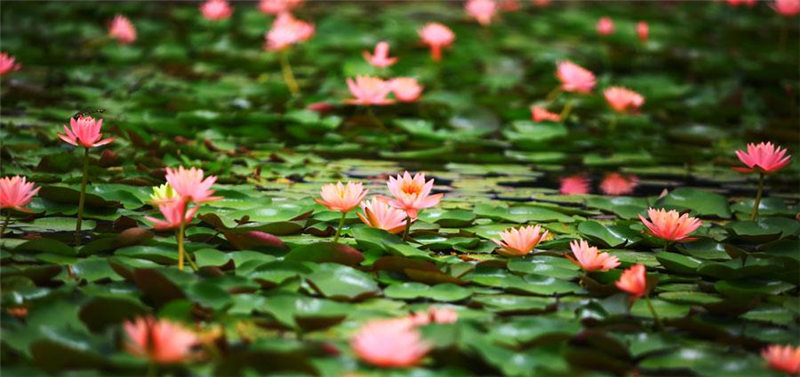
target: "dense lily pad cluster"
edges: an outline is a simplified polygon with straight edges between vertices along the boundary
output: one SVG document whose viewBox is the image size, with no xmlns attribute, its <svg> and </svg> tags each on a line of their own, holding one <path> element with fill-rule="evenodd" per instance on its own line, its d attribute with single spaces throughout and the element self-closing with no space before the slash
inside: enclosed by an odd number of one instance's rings
<svg viewBox="0 0 800 377">
<path fill-rule="evenodd" d="M 578 376 L 778 376 L 800 372 L 800 224 L 798 220 L 797 103 L 800 80 L 796 0 L 703 2 L 597 3 L 497 0 L 470 0 L 466 2 L 363 3 L 266 0 L 255 3 L 210 0 L 195 4 L 125 3 L 9 3 L 2 6 L 0 193 L 0 301 L 2 372 L 11 375 L 65 375 Z"/>
</svg>

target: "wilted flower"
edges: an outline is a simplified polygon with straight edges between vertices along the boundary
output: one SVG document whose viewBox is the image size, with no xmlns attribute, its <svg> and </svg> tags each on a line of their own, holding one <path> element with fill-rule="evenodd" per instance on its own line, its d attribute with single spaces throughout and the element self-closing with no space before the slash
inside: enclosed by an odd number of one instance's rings
<svg viewBox="0 0 800 377">
<path fill-rule="evenodd" d="M 390 81 L 383 80 L 377 77 L 365 76 L 357 76 L 355 81 L 349 78 L 346 81 L 349 89 L 354 98 L 345 100 L 345 103 L 363 105 L 386 105 L 394 103 L 393 100 L 386 98 L 392 91 L 392 86 Z"/>
<path fill-rule="evenodd" d="M 182 224 L 187 224 L 191 222 L 199 207 L 195 206 L 186 210 L 187 203 L 177 200 L 158 205 L 160 211 L 164 217 L 165 221 L 150 216 L 146 216 L 145 219 L 153 223 L 153 228 L 160 230 L 165 230 L 178 229 Z M 184 215 L 182 219 L 182 214 Z"/>
<path fill-rule="evenodd" d="M 564 195 L 589 194 L 589 181 L 585 177 L 577 175 L 578 176 L 574 176 L 566 177 L 561 179 L 561 184 L 559 192 Z"/>
<path fill-rule="evenodd" d="M 441 60 L 441 51 L 442 47 L 446 47 L 451 45 L 455 38 L 455 34 L 447 27 L 439 23 L 429 23 L 422 27 L 418 32 L 424 43 L 430 46 L 432 59 L 435 61 Z"/>
<path fill-rule="evenodd" d="M 32 200 L 33 196 L 38 193 L 40 187 L 34 188 L 34 182 L 28 182 L 26 177 L 15 176 L 13 177 L 6 177 L 0 178 L 0 209 L 5 209 L 9 208 L 26 212 L 30 211 L 25 208 Z"/>
<path fill-rule="evenodd" d="M 641 21 L 637 23 L 636 28 L 636 32 L 639 39 L 643 42 L 647 42 L 649 35 L 649 24 L 643 21 Z"/>
<path fill-rule="evenodd" d="M 374 51 L 374 55 L 367 51 L 363 51 L 363 55 L 366 60 L 372 65 L 379 68 L 385 68 L 390 66 L 396 63 L 397 59 L 396 57 L 389 57 L 389 44 L 383 41 L 378 43 L 375 47 Z"/>
<path fill-rule="evenodd" d="M 624 270 L 619 279 L 615 284 L 621 290 L 630 294 L 632 301 L 642 297 L 647 293 L 647 286 L 645 266 L 641 264 L 637 264 L 625 270 Z"/>
<path fill-rule="evenodd" d="M 546 121 L 557 122 L 561 121 L 561 118 L 559 114 L 553 113 L 549 111 L 543 107 L 533 105 L 530 108 L 532 116 L 532 120 L 535 122 L 542 122 Z"/>
<path fill-rule="evenodd" d="M 263 13 L 276 15 L 288 12 L 300 6 L 303 2 L 303 0 L 261 0 L 259 3 L 259 8 Z"/>
<path fill-rule="evenodd" d="M 109 36 L 117 40 L 121 44 L 129 44 L 135 41 L 137 36 L 136 30 L 130 20 L 124 16 L 120 15 L 116 15 L 112 21 L 109 30 Z"/>
<path fill-rule="evenodd" d="M 563 61 L 558 63 L 557 68 L 557 77 L 562 83 L 561 88 L 565 91 L 570 92 L 589 93 L 594 88 L 596 81 L 594 74 L 592 72 L 569 61 Z"/>
<path fill-rule="evenodd" d="M 18 70 L 21 68 L 21 64 L 15 63 L 15 57 L 11 56 L 4 52 L 0 53 L 0 77 L 10 72 Z"/>
<path fill-rule="evenodd" d="M 192 331 L 188 330 L 177 324 L 167 320 L 159 320 L 149 317 L 144 318 L 140 317 L 133 321 L 127 321 L 123 324 L 128 340 L 125 344 L 125 348 L 133 355 L 147 359 L 152 362 L 160 364 L 172 364 L 184 361 L 190 354 L 192 348 L 198 341 L 196 336 Z"/>
<path fill-rule="evenodd" d="M 586 271 L 607 271 L 618 267 L 620 263 L 617 257 L 605 252 L 599 252 L 597 247 L 591 246 L 585 240 L 570 241 L 570 247 L 574 257 L 566 256 L 572 262 Z"/>
<path fill-rule="evenodd" d="M 436 206 L 440 201 L 444 194 L 430 194 L 433 186 L 434 180 L 425 181 L 425 175 L 421 173 L 416 174 L 412 177 L 406 170 L 402 176 L 390 177 L 387 183 L 388 189 L 394 198 L 387 200 L 389 204 L 394 207 L 405 211 L 407 215 L 410 219 L 416 219 L 419 210 Z"/>
<path fill-rule="evenodd" d="M 649 207 L 648 212 L 649 221 L 640 214 L 639 217 L 642 222 L 648 229 L 648 233 L 656 237 L 669 241 L 689 241 L 693 240 L 687 236 L 701 226 L 702 222 L 698 218 L 691 217 L 687 214 L 680 215 L 678 211 L 674 210 L 666 211 L 665 209 L 657 210 Z"/>
<path fill-rule="evenodd" d="M 490 24 L 498 9 L 497 4 L 492 0 L 468 0 L 464 7 L 470 16 L 478 21 L 483 26 Z"/>
<path fill-rule="evenodd" d="M 508 229 L 499 233 L 502 241 L 491 239 L 500 247 L 497 252 L 502 255 L 511 257 L 516 256 L 523 256 L 529 254 L 541 240 L 547 236 L 548 232 L 547 230 L 540 234 L 541 226 L 537 225 L 535 226 L 528 226 Z"/>
<path fill-rule="evenodd" d="M 409 77 L 399 77 L 391 80 L 390 85 L 393 92 L 398 101 L 405 102 L 413 102 L 418 100 L 424 88 L 419 84 L 415 78 Z"/>
<path fill-rule="evenodd" d="M 325 206 L 331 211 L 348 212 L 352 210 L 358 206 L 369 191 L 364 188 L 362 183 L 349 182 L 344 186 L 340 181 L 335 184 L 327 184 L 322 186 L 320 195 L 323 199 L 314 199 L 316 202 Z"/>
<path fill-rule="evenodd" d="M 377 198 L 372 199 L 361 203 L 361 208 L 365 214 L 357 213 L 362 222 L 368 226 L 374 228 L 382 229 L 395 234 L 401 232 L 406 226 L 407 216 L 405 211 L 392 207 L 384 201 Z"/>
<path fill-rule="evenodd" d="M 600 188 L 603 193 L 607 195 L 626 195 L 632 193 L 638 184 L 638 178 L 632 175 L 624 176 L 618 173 L 612 173 L 607 175 L 601 183 Z"/>
<path fill-rule="evenodd" d="M 764 349 L 761 354 L 762 356 L 768 363 L 771 368 L 793 375 L 800 375 L 800 347 L 794 347 L 790 345 L 781 346 L 776 344 L 773 344 Z"/>
<path fill-rule="evenodd" d="M 205 178 L 203 170 L 195 168 L 186 169 L 180 165 L 177 170 L 170 168 L 166 168 L 166 179 L 168 183 L 183 201 L 187 203 L 200 203 L 213 201 L 221 199 L 223 197 L 213 197 L 214 191 L 209 188 L 216 182 L 217 176 L 209 176 Z"/>
<path fill-rule="evenodd" d="M 202 13 L 205 18 L 212 21 L 227 19 L 233 13 L 233 9 L 230 7 L 229 3 L 225 0 L 206 0 L 200 7 Z"/>
<path fill-rule="evenodd" d="M 65 135 L 58 134 L 59 138 L 68 143 L 75 146 L 82 146 L 86 148 L 98 147 L 112 142 L 115 138 L 108 138 L 101 141 L 102 135 L 100 131 L 103 123 L 103 119 L 96 120 L 90 116 L 79 115 L 77 118 L 70 118 L 70 127 L 64 126 Z"/>
<path fill-rule="evenodd" d="M 643 105 L 645 98 L 638 93 L 623 87 L 610 87 L 604 90 L 604 97 L 611 108 L 620 113 L 625 113 L 637 109 Z"/>
<path fill-rule="evenodd" d="M 775 10 L 775 11 L 784 16 L 788 17 L 797 16 L 800 12 L 800 0 L 776 0 L 772 6 Z"/>
<path fill-rule="evenodd" d="M 611 18 L 607 17 L 603 17 L 599 19 L 599 20 L 596 26 L 597 31 L 600 35 L 604 36 L 612 34 L 615 30 L 615 26 Z"/>
<path fill-rule="evenodd" d="M 376 366 L 402 368 L 417 365 L 432 347 L 422 339 L 420 334 L 409 319 L 402 319 L 390 319 L 372 320 L 361 327 L 352 339 L 351 346 L 360 359 Z"/>
<path fill-rule="evenodd" d="M 747 146 L 747 151 L 739 150 L 735 152 L 740 161 L 748 167 L 734 167 L 735 170 L 745 173 L 757 172 L 767 174 L 772 173 L 785 167 L 790 164 L 791 155 L 787 154 L 787 150 L 768 142 L 766 143 L 763 142 L 756 145 L 750 142 Z"/>
</svg>

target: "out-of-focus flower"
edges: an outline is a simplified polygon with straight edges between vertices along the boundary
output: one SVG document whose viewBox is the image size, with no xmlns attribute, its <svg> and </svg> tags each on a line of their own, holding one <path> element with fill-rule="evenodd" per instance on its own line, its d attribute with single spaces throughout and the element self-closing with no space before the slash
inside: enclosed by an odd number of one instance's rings
<svg viewBox="0 0 800 377">
<path fill-rule="evenodd" d="M 190 355 L 192 347 L 198 342 L 197 337 L 192 331 L 188 330 L 177 324 L 167 320 L 157 320 L 150 317 L 140 318 L 133 321 L 127 321 L 123 324 L 128 340 L 125 344 L 126 350 L 135 356 L 145 358 L 152 362 L 160 364 L 172 364 L 181 362 L 187 359 Z"/>
<path fill-rule="evenodd" d="M 562 88 L 564 91 L 571 92 L 587 93 L 591 92 L 595 85 L 596 81 L 595 75 L 590 71 L 570 61 L 563 61 L 558 63 L 557 68 L 557 77 L 562 83 Z"/>
<path fill-rule="evenodd" d="M 499 233 L 502 241 L 492 239 L 500 248 L 497 250 L 499 254 L 510 257 L 519 256 L 523 256 L 531 253 L 537 244 L 548 235 L 548 231 L 541 232 L 541 227 L 537 225 L 535 226 L 528 226 L 516 228 L 511 228 Z"/>
<path fill-rule="evenodd" d="M 109 36 L 117 40 L 121 44 L 128 44 L 132 43 L 136 40 L 137 34 L 135 28 L 128 18 L 122 15 L 116 15 L 112 21 L 109 28 Z"/>
<path fill-rule="evenodd" d="M 10 72 L 18 70 L 21 68 L 21 64 L 15 63 L 15 57 L 12 56 L 4 52 L 0 53 L 0 76 L 3 76 Z"/>
<path fill-rule="evenodd" d="M 780 346 L 782 345 L 773 344 L 764 349 L 761 354 L 771 368 L 777 370 L 793 375 L 800 375 L 800 347 L 794 347 L 790 345 Z"/>
<path fill-rule="evenodd" d="M 377 77 L 365 76 L 358 76 L 353 80 L 349 78 L 346 80 L 350 93 L 356 98 L 345 100 L 345 103 L 363 105 L 387 105 L 395 102 L 387 97 L 392 91 L 392 86 L 390 81 L 383 80 Z"/>
<path fill-rule="evenodd" d="M 612 109 L 619 113 L 626 113 L 630 111 L 635 110 L 642 106 L 644 102 L 644 97 L 638 93 L 623 87 L 610 87 L 604 90 L 604 96 L 607 102 Z"/>
<path fill-rule="evenodd" d="M 362 326 L 354 336 L 351 342 L 351 347 L 359 358 L 373 365 L 384 367 L 403 368 L 417 365 L 432 347 L 423 340 L 419 332 L 408 318 L 401 319 L 389 319 L 373 320 Z"/>
<path fill-rule="evenodd" d="M 101 141 L 102 135 L 100 131 L 103 123 L 103 119 L 96 120 L 90 116 L 79 115 L 77 118 L 70 118 L 70 127 L 64 126 L 65 134 L 58 134 L 59 138 L 68 143 L 75 146 L 82 146 L 87 148 L 98 147 L 113 142 L 115 138 L 108 138 Z"/>
<path fill-rule="evenodd" d="M 430 46 L 432 59 L 435 61 L 440 61 L 442 56 L 441 51 L 442 47 L 446 47 L 451 45 L 455 38 L 455 34 L 447 27 L 439 23 L 429 23 L 422 27 L 418 32 L 424 43 Z"/>
<path fill-rule="evenodd" d="M 636 27 L 636 31 L 637 35 L 641 42 L 647 42 L 647 41 L 649 37 L 649 26 L 647 22 L 641 21 L 637 23 Z"/>
<path fill-rule="evenodd" d="M 599 19 L 599 20 L 596 26 L 597 32 L 602 36 L 606 36 L 612 34 L 615 30 L 615 26 L 611 18 L 607 17 L 603 17 Z"/>
<path fill-rule="evenodd" d="M 513 12 L 518 11 L 521 7 L 521 6 L 518 0 L 500 0 L 498 5 L 501 10 L 507 12 Z"/>
<path fill-rule="evenodd" d="M 398 101 L 405 102 L 414 102 L 418 100 L 423 90 L 423 85 L 422 87 L 414 77 L 399 77 L 391 80 L 390 84 L 393 94 Z"/>
<path fill-rule="evenodd" d="M 225 0 L 206 0 L 200 7 L 202 15 L 208 20 L 214 21 L 226 19 L 233 13 L 233 9 L 230 7 L 229 3 Z"/>
<path fill-rule="evenodd" d="M 530 108 L 532 116 L 532 120 L 535 122 L 542 122 L 546 121 L 557 122 L 561 121 L 560 115 L 549 111 L 543 107 L 534 105 L 533 104 Z"/>
<path fill-rule="evenodd" d="M 182 219 L 181 215 L 184 214 L 183 220 L 183 224 L 187 224 L 191 222 L 199 207 L 195 206 L 186 210 L 187 203 L 178 200 L 158 205 L 158 208 L 166 220 L 161 220 L 150 216 L 146 216 L 145 219 L 153 223 L 153 228 L 160 230 L 167 230 L 176 229 L 180 227 L 182 223 Z"/>
<path fill-rule="evenodd" d="M 481 24 L 485 26 L 490 24 L 498 9 L 497 4 L 492 0 L 468 0 L 465 6 L 467 13 Z"/>
<path fill-rule="evenodd" d="M 334 110 L 334 105 L 330 103 L 322 101 L 318 102 L 315 102 L 310 104 L 306 106 L 306 109 L 320 113 L 325 113 Z"/>
<path fill-rule="evenodd" d="M 303 0 L 261 0 L 259 3 L 259 8 L 263 13 L 276 15 L 288 12 L 300 6 L 303 2 Z"/>
<path fill-rule="evenodd" d="M 25 207 L 32 201 L 33 196 L 38 193 L 40 187 L 34 188 L 34 182 L 27 181 L 26 177 L 15 176 L 13 177 L 6 177 L 0 178 L 0 209 L 5 209 L 10 208 L 18 211 L 29 212 Z"/>
<path fill-rule="evenodd" d="M 566 177 L 561 179 L 561 184 L 559 192 L 564 195 L 589 194 L 589 181 L 585 177 L 578 175 L 574 176 Z"/>
<path fill-rule="evenodd" d="M 365 50 L 362 52 L 365 59 L 372 65 L 379 68 L 385 68 L 390 66 L 396 63 L 397 59 L 396 57 L 389 57 L 389 44 L 383 41 L 378 43 L 375 47 L 373 54 Z"/>
<path fill-rule="evenodd" d="M 455 323 L 458 319 L 458 313 L 452 309 L 442 308 L 437 308 L 434 306 L 430 306 L 427 311 L 421 311 L 413 313 L 410 317 L 412 323 L 417 326 L 426 325 L 432 323 L 442 324 Z"/>
<path fill-rule="evenodd" d="M 361 202 L 367 194 L 369 190 L 365 190 L 362 183 L 349 182 L 345 185 L 338 181 L 336 184 L 327 184 L 322 186 L 320 193 L 321 199 L 314 199 L 316 202 L 325 206 L 331 211 L 348 212 L 356 208 Z"/>
<path fill-rule="evenodd" d="M 403 175 L 399 175 L 396 177 L 390 177 L 387 183 L 388 189 L 393 196 L 388 202 L 391 206 L 405 211 L 408 217 L 413 220 L 417 218 L 418 211 L 423 209 L 437 206 L 444 194 L 430 194 L 435 180 L 425 181 L 425 175 L 421 173 L 416 174 L 412 177 L 406 170 Z"/>
<path fill-rule="evenodd" d="M 788 17 L 792 17 L 798 15 L 800 12 L 800 0 L 776 0 L 772 6 L 774 10 L 783 16 Z"/>
<path fill-rule="evenodd" d="M 615 284 L 621 290 L 630 294 L 632 301 L 642 297 L 647 293 L 648 288 L 647 286 L 645 265 L 637 264 L 623 271 L 623 272 Z"/>
<path fill-rule="evenodd" d="M 638 184 L 638 178 L 633 175 L 624 176 L 618 173 L 611 173 L 604 178 L 600 185 L 600 190 L 607 195 L 626 195 L 632 193 Z"/>
<path fill-rule="evenodd" d="M 649 221 L 640 214 L 639 217 L 642 222 L 648 229 L 648 233 L 656 237 L 669 241 L 690 241 L 695 238 L 687 238 L 690 234 L 702 225 L 702 221 L 687 214 L 680 215 L 679 211 L 673 210 L 668 211 L 664 209 L 658 210 L 649 207 L 648 212 Z"/>
<path fill-rule="evenodd" d="M 365 214 L 357 213 L 362 222 L 368 226 L 374 228 L 382 229 L 394 234 L 399 233 L 406 227 L 407 216 L 405 211 L 392 207 L 384 201 L 378 198 L 374 198 L 369 201 L 361 202 L 361 208 Z"/>
<path fill-rule="evenodd" d="M 218 200 L 223 198 L 212 196 L 215 191 L 209 188 L 216 182 L 217 176 L 212 176 L 204 177 L 204 170 L 195 168 L 186 169 L 180 165 L 178 169 L 166 168 L 166 180 L 172 188 L 185 203 L 200 203 Z"/>
<path fill-rule="evenodd" d="M 570 241 L 570 247 L 574 257 L 574 259 L 568 255 L 566 257 L 575 264 L 584 270 L 589 272 L 594 271 L 607 271 L 618 267 L 620 263 L 617 257 L 605 252 L 599 252 L 597 247 L 591 246 L 585 240 Z"/>
<path fill-rule="evenodd" d="M 791 155 L 787 154 L 787 150 L 775 145 L 770 142 L 762 142 L 758 144 L 749 143 L 747 146 L 747 151 L 741 150 L 736 150 L 736 155 L 742 163 L 748 167 L 733 167 L 737 171 L 747 173 L 757 172 L 767 174 L 773 173 L 785 167 L 790 164 Z"/>
<path fill-rule="evenodd" d="M 315 31 L 314 25 L 294 18 L 290 13 L 281 13 L 273 23 L 271 28 L 265 35 L 265 49 L 269 51 L 276 51 L 285 49 L 294 44 L 306 41 L 312 37 Z"/>
</svg>

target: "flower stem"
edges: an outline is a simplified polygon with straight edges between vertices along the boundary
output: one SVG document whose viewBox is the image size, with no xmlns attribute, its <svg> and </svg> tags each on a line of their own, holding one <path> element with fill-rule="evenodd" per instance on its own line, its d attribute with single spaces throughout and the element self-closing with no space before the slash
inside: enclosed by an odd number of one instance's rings
<svg viewBox="0 0 800 377">
<path fill-rule="evenodd" d="M 146 377 L 157 377 L 158 375 L 158 366 L 155 362 L 151 362 L 148 366 L 146 374 Z"/>
<path fill-rule="evenodd" d="M 288 57 L 288 50 L 283 50 L 280 55 L 281 61 L 281 66 L 284 80 L 289 90 L 293 96 L 299 95 L 299 89 L 294 77 L 290 63 Z"/>
<path fill-rule="evenodd" d="M 180 223 L 177 235 L 178 251 L 178 266 L 179 270 L 183 270 L 184 264 L 185 251 L 184 246 L 184 234 L 186 223 L 185 219 L 186 207 L 187 203 L 184 202 L 181 211 Z"/>
<path fill-rule="evenodd" d="M 7 210 L 6 217 L 5 215 L 4 220 L 1 228 L 0 229 L 0 236 L 2 236 L 5 232 L 9 224 L 11 215 L 10 210 Z"/>
<path fill-rule="evenodd" d="M 410 217 L 406 217 L 406 222 L 403 234 L 403 241 L 407 241 L 410 231 L 411 221 Z"/>
<path fill-rule="evenodd" d="M 345 220 L 346 212 L 342 212 L 342 215 L 339 221 L 338 227 L 336 232 L 335 237 L 333 242 L 336 243 L 337 243 L 341 234 L 341 229 L 342 231 L 343 225 Z"/>
<path fill-rule="evenodd" d="M 549 92 L 546 96 L 545 102 L 551 102 L 557 98 L 561 93 L 561 86 L 557 86 Z"/>
<path fill-rule="evenodd" d="M 654 319 L 656 327 L 656 329 L 661 329 L 662 325 L 660 320 L 651 302 L 649 295 L 645 295 L 645 297 L 646 303 L 650 312 Z"/>
<path fill-rule="evenodd" d="M 78 247 L 81 243 L 81 232 L 83 213 L 85 202 L 85 196 L 86 188 L 88 181 L 89 148 L 87 146 L 85 149 L 82 174 L 82 179 L 80 195 L 79 200 L 75 236 L 75 243 Z"/>
<path fill-rule="evenodd" d="M 756 198 L 754 202 L 753 210 L 750 217 L 750 220 L 755 220 L 758 214 L 758 210 L 762 197 L 763 193 L 763 189 L 765 178 L 764 172 L 759 174 L 759 181 Z"/>
<path fill-rule="evenodd" d="M 570 98 L 559 116 L 562 121 L 566 121 L 567 117 L 570 113 L 573 106 L 574 100 L 574 98 Z"/>
</svg>

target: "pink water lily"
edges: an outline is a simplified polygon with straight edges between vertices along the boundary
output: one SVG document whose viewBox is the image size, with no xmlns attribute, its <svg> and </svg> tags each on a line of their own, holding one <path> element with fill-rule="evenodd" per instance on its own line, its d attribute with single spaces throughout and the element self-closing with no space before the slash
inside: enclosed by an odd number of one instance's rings
<svg viewBox="0 0 800 377">
<path fill-rule="evenodd" d="M 265 35 L 265 49 L 268 51 L 276 51 L 283 50 L 295 44 L 307 41 L 312 37 L 315 32 L 314 25 L 294 18 L 290 13 L 281 13 L 273 23 L 271 28 Z"/>
<path fill-rule="evenodd" d="M 615 268 L 619 266 L 620 262 L 617 257 L 605 252 L 599 252 L 597 247 L 591 246 L 585 240 L 578 240 L 570 242 L 570 247 L 574 258 L 568 255 L 566 257 L 575 264 L 587 272 L 598 271 L 607 271 Z"/>
<path fill-rule="evenodd" d="M 615 26 L 611 18 L 607 17 L 603 17 L 598 20 L 596 27 L 598 34 L 602 36 L 606 36 L 612 34 L 615 30 Z"/>
<path fill-rule="evenodd" d="M 21 68 L 21 64 L 16 63 L 14 57 L 4 52 L 0 53 L 0 76 L 4 76 L 10 72 L 18 70 Z"/>
<path fill-rule="evenodd" d="M 416 326 L 421 326 L 433 323 L 443 324 L 454 323 L 458 320 L 458 313 L 454 310 L 446 308 L 437 308 L 434 306 L 430 306 L 426 312 L 425 310 L 416 312 L 410 315 L 411 322 Z"/>
<path fill-rule="evenodd" d="M 443 47 L 446 47 L 451 45 L 455 39 L 455 34 L 447 27 L 439 23 L 429 23 L 422 27 L 418 32 L 424 43 L 430 46 L 432 59 L 435 61 L 440 61 L 442 57 L 441 51 Z"/>
<path fill-rule="evenodd" d="M 782 345 L 773 344 L 762 350 L 761 355 L 767 362 L 770 368 L 793 375 L 800 375 L 800 347 L 790 345 L 780 346 Z"/>
<path fill-rule="evenodd" d="M 406 227 L 407 216 L 405 211 L 392 207 L 385 201 L 375 198 L 361 203 L 363 213 L 356 213 L 363 223 L 370 227 L 381 229 L 393 234 L 400 233 Z"/>
<path fill-rule="evenodd" d="M 390 81 L 383 80 L 377 77 L 365 76 L 358 76 L 353 80 L 349 78 L 346 80 L 350 93 L 356 98 L 345 100 L 345 103 L 361 105 L 387 105 L 395 102 L 387 97 L 392 91 L 392 86 Z"/>
<path fill-rule="evenodd" d="M 200 7 L 201 12 L 204 17 L 208 20 L 215 21 L 226 19 L 230 17 L 233 12 L 233 10 L 230 5 L 226 0 L 206 0 Z"/>
<path fill-rule="evenodd" d="M 645 266 L 641 264 L 636 264 L 625 270 L 623 272 L 615 284 L 619 289 L 629 294 L 631 301 L 638 299 L 646 295 L 648 290 Z"/>
<path fill-rule="evenodd" d="M 631 194 L 638 184 L 638 178 L 633 175 L 623 175 L 615 172 L 607 175 L 600 184 L 600 190 L 607 195 L 615 195 L 613 196 Z"/>
<path fill-rule="evenodd" d="M 642 222 L 648 229 L 647 233 L 670 242 L 681 241 L 690 241 L 695 239 L 687 237 L 693 232 L 702 225 L 702 221 L 687 214 L 682 215 L 676 210 L 668 210 L 663 209 L 657 210 L 653 208 L 649 208 L 647 212 L 648 213 L 649 221 L 640 214 L 639 217 Z"/>
<path fill-rule="evenodd" d="M 160 230 L 169 230 L 178 229 L 182 223 L 185 224 L 191 223 L 199 207 L 195 206 L 186 210 L 187 203 L 180 201 L 173 201 L 168 203 L 158 205 L 158 207 L 165 220 L 161 220 L 157 218 L 149 216 L 145 216 L 145 219 L 153 223 L 153 228 Z"/>
<path fill-rule="evenodd" d="M 647 42 L 649 35 L 649 24 L 643 21 L 641 21 L 637 23 L 636 27 L 636 31 L 637 35 L 641 42 Z"/>
<path fill-rule="evenodd" d="M 134 42 L 137 37 L 137 33 L 133 25 L 129 19 L 122 15 L 116 15 L 112 21 L 109 28 L 109 36 L 114 39 L 115 39 L 121 44 L 129 44 Z"/>
<path fill-rule="evenodd" d="M 550 112 L 543 107 L 534 105 L 530 107 L 533 122 L 543 122 L 547 121 L 552 122 L 558 122 L 562 120 L 559 114 Z"/>
<path fill-rule="evenodd" d="M 592 72 L 570 61 L 563 61 L 558 63 L 557 68 L 557 77 L 562 83 L 561 88 L 565 91 L 569 92 L 590 93 L 596 84 L 596 78 Z"/>
<path fill-rule="evenodd" d="M 102 125 L 103 119 L 96 120 L 90 116 L 79 115 L 77 118 L 70 118 L 70 127 L 63 125 L 65 134 L 58 134 L 59 138 L 68 143 L 75 146 L 82 146 L 86 148 L 98 147 L 113 142 L 115 138 L 110 138 L 102 139 L 102 135 L 100 132 Z"/>
<path fill-rule="evenodd" d="M 29 182 L 26 177 L 16 176 L 12 177 L 6 177 L 0 178 L 0 209 L 13 209 L 18 211 L 31 212 L 25 208 L 31 201 L 33 197 L 38 193 L 40 187 L 34 188 L 34 182 Z"/>
<path fill-rule="evenodd" d="M 198 339 L 194 332 L 188 330 L 176 323 L 166 320 L 157 320 L 151 317 L 140 317 L 133 321 L 126 321 L 123 325 L 127 338 L 125 345 L 127 351 L 137 357 L 145 358 L 154 363 L 161 364 L 170 364 L 179 363 L 189 358 L 193 346 L 198 343 Z"/>
<path fill-rule="evenodd" d="M 351 344 L 352 349 L 360 359 L 370 364 L 381 367 L 400 368 L 407 368 L 418 364 L 424 358 L 432 346 L 423 340 L 420 333 L 408 318 L 400 319 L 381 319 L 368 322 L 359 329 L 352 339 Z"/>
<path fill-rule="evenodd" d="M 369 190 L 365 190 L 362 183 L 349 182 L 345 185 L 338 181 L 336 184 L 327 184 L 322 186 L 320 193 L 321 199 L 313 199 L 318 203 L 326 206 L 329 210 L 342 212 L 346 213 L 358 207 L 361 202 L 367 194 Z"/>
<path fill-rule="evenodd" d="M 589 194 L 589 181 L 585 177 L 577 175 L 563 178 L 560 181 L 561 185 L 560 186 L 559 192 L 564 195 L 574 195 Z"/>
<path fill-rule="evenodd" d="M 783 16 L 788 17 L 792 17 L 800 14 L 800 0 L 775 0 L 772 6 L 774 10 Z"/>
<path fill-rule="evenodd" d="M 216 196 L 212 196 L 215 192 L 209 188 L 216 182 L 217 176 L 212 176 L 204 177 L 204 170 L 196 168 L 185 169 L 182 165 L 175 169 L 166 167 L 166 180 L 178 196 L 181 201 L 188 203 L 203 203 L 222 199 L 222 197 Z"/>
<path fill-rule="evenodd" d="M 734 167 L 734 170 L 745 173 L 757 172 L 767 174 L 773 173 L 789 165 L 791 157 L 784 148 L 774 145 L 770 142 L 763 142 L 758 144 L 748 143 L 746 150 L 740 150 L 736 151 L 736 155 L 739 159 L 747 167 Z"/>
<path fill-rule="evenodd" d="M 423 90 L 423 85 L 422 87 L 414 77 L 399 77 L 391 80 L 390 85 L 393 93 L 396 99 L 401 102 L 414 102 L 418 100 L 421 95 Z"/>
<path fill-rule="evenodd" d="M 468 0 L 465 6 L 466 12 L 483 26 L 489 25 L 499 9 L 494 0 Z"/>
<path fill-rule="evenodd" d="M 388 203 L 392 206 L 406 212 L 407 216 L 411 219 L 416 219 L 420 210 L 436 206 L 440 201 L 444 194 L 430 194 L 435 180 L 425 181 L 425 174 L 421 173 L 417 173 L 412 177 L 407 170 L 403 174 L 396 177 L 390 177 L 387 183 L 388 190 L 394 198 L 388 199 Z"/>
<path fill-rule="evenodd" d="M 270 14 L 277 15 L 289 12 L 303 4 L 303 0 L 261 0 L 259 3 L 259 7 L 260 11 L 266 14 Z"/>
<path fill-rule="evenodd" d="M 383 41 L 378 43 L 375 47 L 373 54 L 366 50 L 362 52 L 365 59 L 372 65 L 379 68 L 385 68 L 391 66 L 397 62 L 397 57 L 389 57 L 389 44 Z"/>
<path fill-rule="evenodd" d="M 621 87 L 610 87 L 604 90 L 604 97 L 611 108 L 618 113 L 626 113 L 639 108 L 644 104 L 644 97 L 638 93 L 629 89 Z"/>
<path fill-rule="evenodd" d="M 523 256 L 532 252 L 535 247 L 548 235 L 548 231 L 541 232 L 541 226 L 538 225 L 534 226 L 528 226 L 516 228 L 511 228 L 499 233 L 502 241 L 491 239 L 500 247 L 497 251 L 499 254 L 510 257 Z"/>
</svg>

